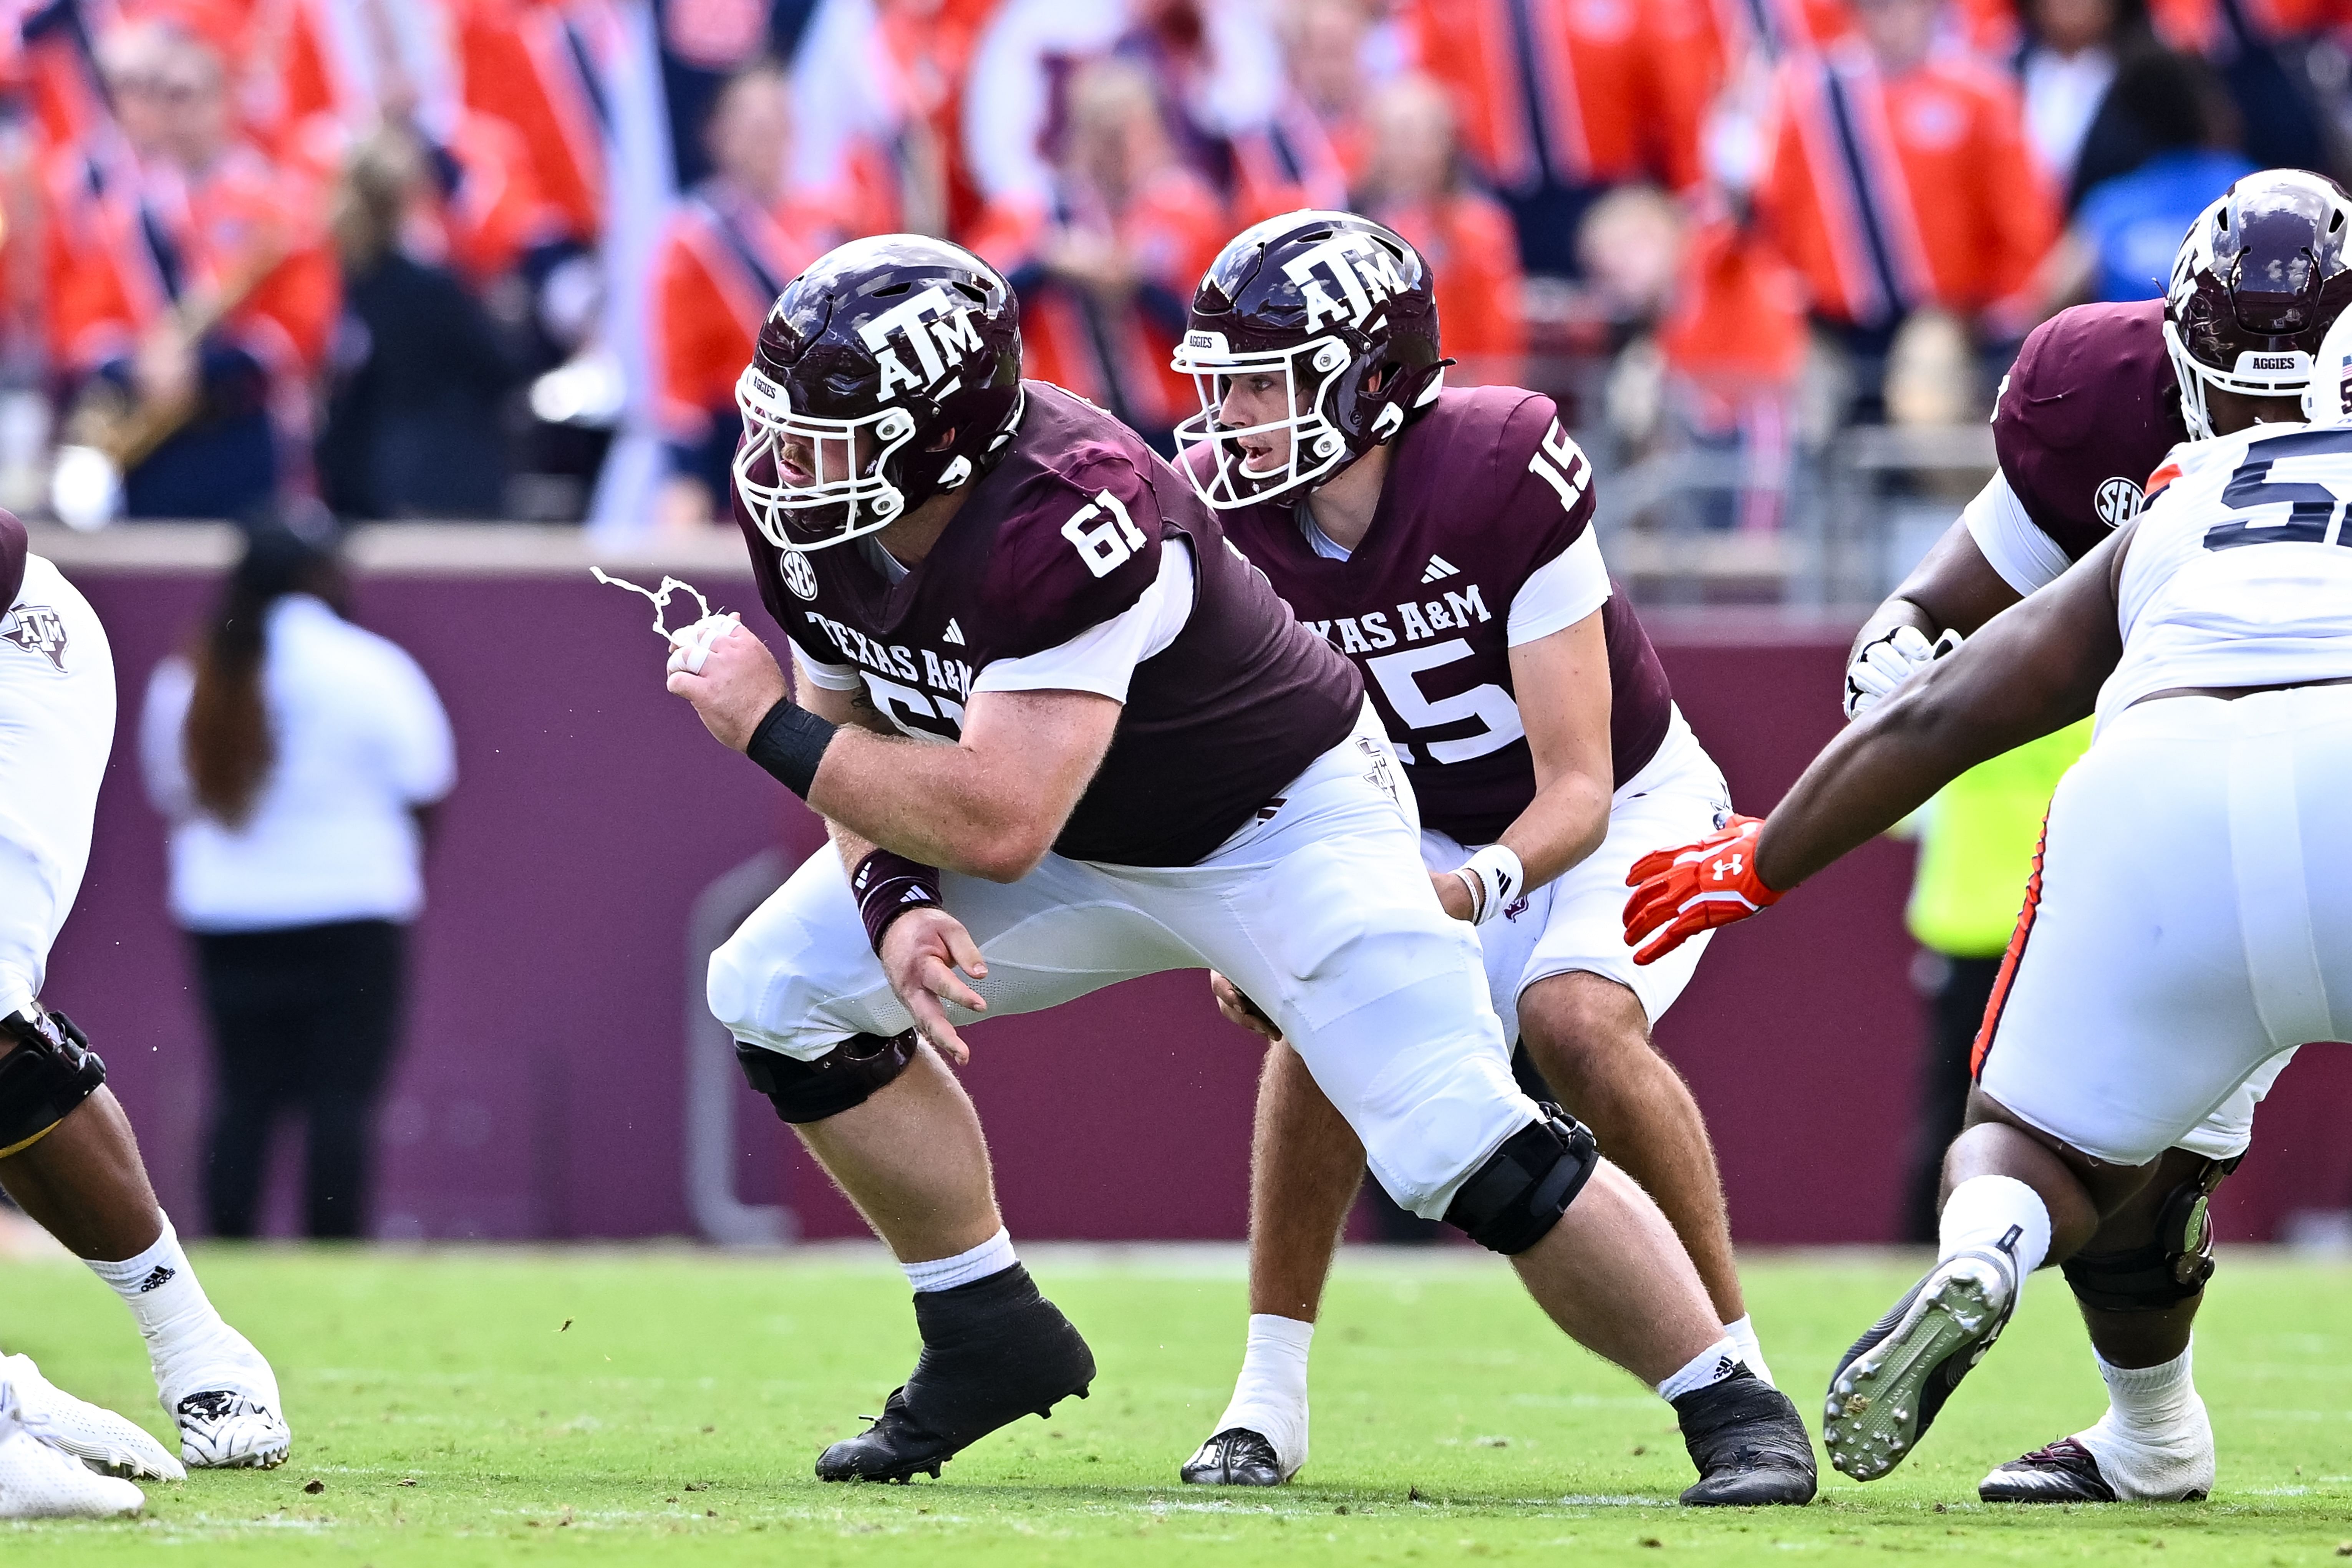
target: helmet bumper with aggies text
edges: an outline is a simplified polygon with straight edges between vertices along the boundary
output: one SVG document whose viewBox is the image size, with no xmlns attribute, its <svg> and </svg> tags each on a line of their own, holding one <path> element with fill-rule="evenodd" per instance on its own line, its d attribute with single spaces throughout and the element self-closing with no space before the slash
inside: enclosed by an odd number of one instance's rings
<svg viewBox="0 0 2352 1568">
<path fill-rule="evenodd" d="M 2165 305 L 2165 341 L 2179 385 L 2184 420 L 2193 438 L 2213 436 L 2207 393 L 2213 388 L 2256 397 L 2301 397 L 2310 383 L 2323 338 L 2352 297 L 2352 197 L 2329 178 L 2300 170 L 2276 169 L 2242 177 L 2193 222 L 2177 257 Z"/>
<path fill-rule="evenodd" d="M 1212 508 L 1230 510 L 1312 485 L 1398 434 L 1442 390 L 1444 367 L 1430 269 L 1413 247 L 1388 228 L 1353 214 L 1304 209 L 1261 222 L 1227 243 L 1202 280 L 1172 367 L 1193 379 L 1202 409 L 1175 430 L 1180 448 L 1209 447 L 1214 459 L 1206 471 L 1183 464 L 1202 499 Z M 1280 378 L 1286 415 L 1247 426 L 1225 426 L 1220 414 L 1233 379 L 1258 374 Z M 1288 456 L 1278 465 L 1255 471 L 1237 438 L 1288 431 Z"/>
<path fill-rule="evenodd" d="M 826 254 L 789 284 L 762 321 L 753 356 L 735 388 L 745 430 L 731 464 L 739 502 L 767 541 L 785 551 L 808 551 L 878 531 L 939 494 L 971 482 L 1001 458 L 1019 425 L 1023 403 L 1017 302 L 1007 281 L 982 259 L 955 245 L 920 236 L 895 235 L 855 240 Z"/>
</svg>

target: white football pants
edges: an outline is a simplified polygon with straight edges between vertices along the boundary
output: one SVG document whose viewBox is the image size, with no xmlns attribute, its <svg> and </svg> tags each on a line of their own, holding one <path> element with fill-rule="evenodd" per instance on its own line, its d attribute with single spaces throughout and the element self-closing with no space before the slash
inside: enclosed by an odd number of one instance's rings
<svg viewBox="0 0 2352 1568">
<path fill-rule="evenodd" d="M 0 1017 L 25 1008 L 41 991 L 50 948 L 77 896 L 89 858 L 96 800 L 113 738 L 116 701 L 110 645 L 97 616 L 82 595 L 45 558 L 32 556 L 18 597 L 0 619 Z"/>
<path fill-rule="evenodd" d="M 1276 798 L 1277 809 L 1244 827 L 1201 864 L 1180 868 L 1134 868 L 1048 857 L 1033 873 L 1010 886 L 942 872 L 942 900 L 986 955 L 989 974 L 973 984 L 993 1016 L 1035 1012 L 1129 978 L 1171 970 L 1213 968 L 1227 975 L 1276 1022 L 1365 1145 L 1371 1172 L 1400 1205 L 1428 1218 L 1442 1217 L 1459 1185 L 1508 1137 L 1537 1119 L 1537 1107 L 1515 1087 L 1472 928 L 1442 911 L 1418 855 L 1418 825 L 1393 752 L 1369 705 L 1355 734 L 1322 756 Z M 738 1039 L 805 1060 L 820 1056 L 854 1034 L 897 1035 L 912 1026 L 871 951 L 838 856 L 829 845 L 809 859 L 711 959 L 708 1003 Z M 959 1027 L 977 1016 L 950 1007 Z"/>
<path fill-rule="evenodd" d="M 2244 1150 L 2254 1104 L 2296 1047 L 2352 1033 L 2352 819 L 2342 801 L 2352 770 L 2352 687 L 2297 689 L 2234 699 L 2171 698 L 2138 703 L 2106 721 L 2088 753 L 2061 781 L 2051 810 L 2039 878 L 1979 1045 L 1979 1080 L 1985 1091 L 2033 1125 L 2105 1162 L 2137 1166 L 2179 1145 L 2219 1159 Z"/>
</svg>

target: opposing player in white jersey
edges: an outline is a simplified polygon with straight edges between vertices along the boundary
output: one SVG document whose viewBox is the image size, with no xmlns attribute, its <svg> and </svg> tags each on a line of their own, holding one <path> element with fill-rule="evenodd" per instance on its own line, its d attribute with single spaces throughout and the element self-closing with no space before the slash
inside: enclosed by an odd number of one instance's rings
<svg viewBox="0 0 2352 1568">
<path fill-rule="evenodd" d="M 2071 308 L 2034 331 L 2005 379 L 1991 423 L 2000 470 L 1920 565 L 1863 626 L 1844 687 L 1849 717 L 1865 711 L 1945 649 L 2097 548 L 2140 508 L 2145 481 L 2178 443 L 2304 417 L 2302 400 L 2325 335 L 2352 291 L 2352 198 L 2328 179 L 2304 170 L 2274 169 L 2240 178 L 2199 216 L 2180 243 L 2166 299 Z M 2193 1380 L 2193 1326 L 2217 1264 L 2208 1202 L 2250 1146 L 2257 1106 L 2290 1058 L 2283 1054 L 2180 1141 L 2144 1188 L 2064 1265 L 2108 1398 L 2097 1420 L 1991 1470 L 1978 1489 L 1985 1501 L 2179 1500 L 2210 1489 L 2218 1459 L 2213 1430 Z"/>
<path fill-rule="evenodd" d="M 185 1464 L 201 1467 L 272 1467 L 285 1460 L 291 1443 L 268 1363 L 210 1305 L 152 1190 L 124 1110 L 105 1087 L 105 1067 L 68 1016 L 40 1005 L 49 951 L 79 890 L 89 851 L 97 795 L 111 745 L 116 703 L 110 645 L 89 602 L 45 559 L 30 554 L 25 528 L 4 510 L 0 514 L 0 1188 L 122 1296 L 145 1338 L 163 1408 L 177 1426 Z M 0 1359 L 0 1516 L 20 1497 L 35 1511 L 75 1510 L 73 1489 L 36 1475 L 10 1479 L 10 1466 L 41 1464 L 22 1444 L 26 1437 L 118 1474 L 178 1480 L 182 1466 L 131 1424 L 58 1393 L 19 1356 Z M 121 1511 L 120 1491 L 88 1499 L 96 1511 Z"/>
<path fill-rule="evenodd" d="M 1754 914 L 1833 859 L 1884 830 L 1969 766 L 2095 711 L 2094 746 L 2058 787 L 2023 910 L 1978 1043 L 1968 1125 L 1949 1150 L 1938 1262 L 1844 1357 L 1827 1394 L 1824 1441 L 1837 1468 L 1862 1480 L 1884 1476 L 1907 1453 L 2009 1321 L 2026 1274 L 2072 1256 L 2147 1182 L 2164 1154 L 2283 1053 L 2352 1032 L 2352 884 L 2332 869 L 2352 858 L 2352 826 L 2340 808 L 2341 782 L 2352 774 L 2352 317 L 2329 331 L 2306 401 L 2326 405 L 2312 425 L 2266 426 L 2179 447 L 2152 479 L 2144 512 L 2055 583 L 2009 611 L 1827 747 L 1772 814 L 1643 862 L 1626 911 L 1627 937 L 1649 961 L 1694 933 Z"/>
</svg>

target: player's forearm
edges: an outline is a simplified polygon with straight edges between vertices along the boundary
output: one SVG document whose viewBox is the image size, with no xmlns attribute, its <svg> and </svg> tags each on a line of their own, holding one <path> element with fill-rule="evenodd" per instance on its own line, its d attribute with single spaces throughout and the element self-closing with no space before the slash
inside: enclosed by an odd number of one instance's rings
<svg viewBox="0 0 2352 1568">
<path fill-rule="evenodd" d="M 1594 853 L 1607 834 L 1612 795 L 1608 783 L 1580 771 L 1561 774 L 1542 787 L 1520 816 L 1504 831 L 1498 841 L 1519 858 L 1527 889 L 1538 888 L 1557 879 Z"/>
<path fill-rule="evenodd" d="M 1043 821 L 1036 803 L 1009 781 L 999 779 L 986 759 L 967 745 L 922 743 L 844 728 L 827 747 L 807 797 L 810 805 L 840 830 L 918 862 L 991 880 L 1013 881 L 1028 873 L 1050 848 L 1060 820 Z"/>
</svg>

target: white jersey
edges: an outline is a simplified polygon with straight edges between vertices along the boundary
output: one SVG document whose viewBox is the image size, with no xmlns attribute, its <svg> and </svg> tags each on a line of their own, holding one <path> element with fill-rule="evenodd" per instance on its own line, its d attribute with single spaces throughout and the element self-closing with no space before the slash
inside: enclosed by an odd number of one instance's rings
<svg viewBox="0 0 2352 1568">
<path fill-rule="evenodd" d="M 2252 688 L 2352 679 L 2352 426 L 2273 425 L 2178 447 L 2150 481 L 2155 495 L 2139 517 L 2117 587 L 2124 655 L 2100 692 L 2096 710 L 2101 729 L 2139 698 L 2173 687 Z"/>
</svg>

